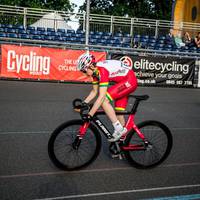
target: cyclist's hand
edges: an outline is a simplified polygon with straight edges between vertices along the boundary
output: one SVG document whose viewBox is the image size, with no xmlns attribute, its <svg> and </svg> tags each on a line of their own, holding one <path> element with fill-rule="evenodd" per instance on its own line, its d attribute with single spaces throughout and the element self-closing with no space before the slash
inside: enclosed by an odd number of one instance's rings
<svg viewBox="0 0 200 200">
<path fill-rule="evenodd" d="M 74 101 L 72 102 L 74 110 L 79 112 L 80 112 L 80 108 L 81 109 L 83 101 L 80 99 L 74 99 L 76 100 L 72 100 Z M 78 111 L 78 110 L 79 110 L 79 111 Z"/>
<path fill-rule="evenodd" d="M 75 111 L 80 113 L 81 109 L 74 108 L 74 112 Z"/>
<path fill-rule="evenodd" d="M 88 122 L 92 121 L 93 117 L 91 115 L 87 114 L 82 114 L 81 116 L 83 121 L 87 121 Z"/>
<path fill-rule="evenodd" d="M 83 110 L 91 108 L 90 107 L 90 105 L 89 104 L 85 102 L 80 99 L 75 99 L 75 101 L 74 99 L 72 103 L 73 105 L 74 110 L 75 109 L 80 109 L 78 110 L 83 109 L 85 109 Z"/>
</svg>

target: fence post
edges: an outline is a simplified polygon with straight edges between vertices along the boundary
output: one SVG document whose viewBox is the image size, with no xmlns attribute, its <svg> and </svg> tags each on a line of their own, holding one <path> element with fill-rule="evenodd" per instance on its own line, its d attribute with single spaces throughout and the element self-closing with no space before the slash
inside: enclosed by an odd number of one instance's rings
<svg viewBox="0 0 200 200">
<path fill-rule="evenodd" d="M 24 14 L 23 25 L 26 29 L 27 25 L 27 8 L 24 8 Z"/>
<path fill-rule="evenodd" d="M 114 16 L 111 16 L 111 22 L 110 29 L 110 33 L 113 33 L 113 26 Z"/>
<path fill-rule="evenodd" d="M 156 39 L 158 35 L 158 32 L 159 20 L 156 20 L 156 23 L 155 34 Z"/>
<path fill-rule="evenodd" d="M 57 13 L 59 12 L 55 11 L 54 14 L 54 29 L 57 30 Z"/>
<path fill-rule="evenodd" d="M 86 25 L 85 40 L 85 45 L 88 46 L 89 42 L 89 36 L 90 26 L 89 28 L 90 24 L 90 0 L 87 0 L 86 11 Z M 89 47 L 87 47 L 86 48 L 89 52 Z"/>
<path fill-rule="evenodd" d="M 131 18 L 131 25 L 130 34 L 131 38 L 133 35 L 133 28 L 134 22 L 134 18 Z"/>
<path fill-rule="evenodd" d="M 84 33 L 86 29 L 86 15 L 87 14 L 83 13 L 83 29 Z"/>
</svg>

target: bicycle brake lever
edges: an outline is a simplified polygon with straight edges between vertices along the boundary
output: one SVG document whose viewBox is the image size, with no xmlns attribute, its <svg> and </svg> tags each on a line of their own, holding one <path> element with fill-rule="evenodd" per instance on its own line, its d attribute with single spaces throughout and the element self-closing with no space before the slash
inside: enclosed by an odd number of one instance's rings
<svg viewBox="0 0 200 200">
<path fill-rule="evenodd" d="M 90 109 L 90 108 L 89 104 L 88 104 L 84 102 L 83 102 L 80 109 L 80 114 L 83 115 L 88 113 Z"/>
<path fill-rule="evenodd" d="M 74 109 L 81 109 L 82 104 L 82 100 L 80 99 L 74 99 L 72 103 Z"/>
</svg>

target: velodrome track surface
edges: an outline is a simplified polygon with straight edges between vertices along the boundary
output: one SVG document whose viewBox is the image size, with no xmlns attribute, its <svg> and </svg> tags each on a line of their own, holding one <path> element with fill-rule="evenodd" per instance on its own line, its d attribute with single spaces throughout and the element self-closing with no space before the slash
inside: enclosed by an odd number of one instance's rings
<svg viewBox="0 0 200 200">
<path fill-rule="evenodd" d="M 101 154 L 93 164 L 83 170 L 74 172 L 66 172 L 58 170 L 51 162 L 48 157 L 47 150 L 47 145 L 48 139 L 52 131 L 61 123 L 70 119 L 79 117 L 78 113 L 74 113 L 71 107 L 71 103 L 74 98 L 82 98 L 88 93 L 91 87 L 91 85 L 67 84 L 39 82 L 5 81 L 0 81 L 0 195 L 1 200 L 20 199 L 18 200 L 41 199 L 85 199 L 94 200 L 103 199 L 116 200 L 125 199 L 129 200 L 177 196 L 178 199 L 182 199 L 184 195 L 190 195 L 185 199 L 200 199 L 200 89 L 168 88 L 139 87 L 135 94 L 150 94 L 150 100 L 141 103 L 137 114 L 136 121 L 138 122 L 148 119 L 153 119 L 162 121 L 171 129 L 174 140 L 174 145 L 171 153 L 168 159 L 160 166 L 149 170 L 139 170 L 130 166 L 126 161 L 116 160 L 111 159 L 108 150 L 108 144 L 104 143 Z"/>
</svg>

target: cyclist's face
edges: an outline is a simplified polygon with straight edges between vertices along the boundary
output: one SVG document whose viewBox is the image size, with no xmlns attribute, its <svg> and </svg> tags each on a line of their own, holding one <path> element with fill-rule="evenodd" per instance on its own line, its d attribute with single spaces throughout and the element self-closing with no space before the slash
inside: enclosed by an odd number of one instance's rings
<svg viewBox="0 0 200 200">
<path fill-rule="evenodd" d="M 90 65 L 86 71 L 86 73 L 88 76 L 92 76 L 94 71 L 94 69 L 93 65 Z"/>
</svg>

